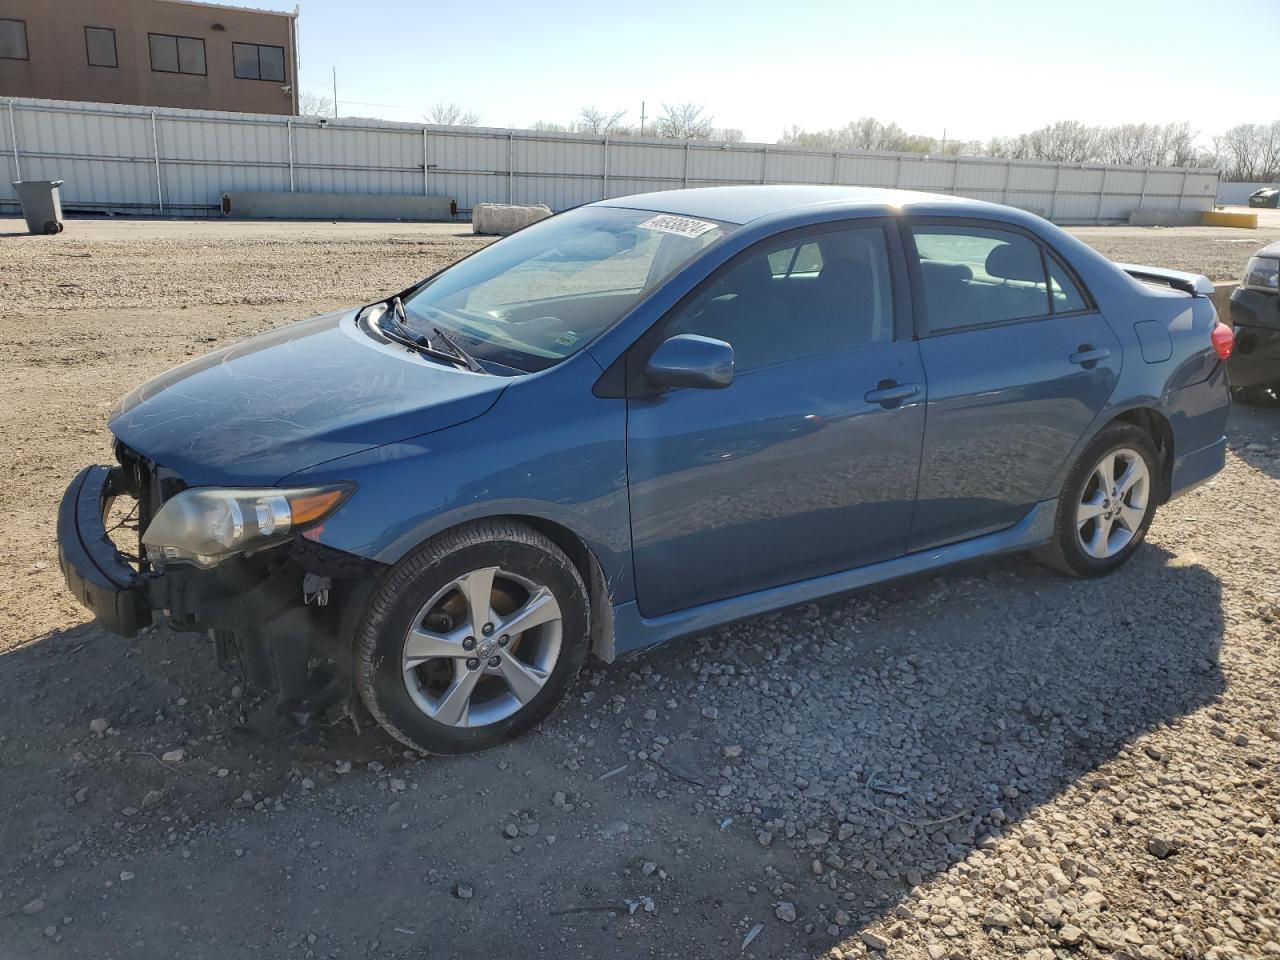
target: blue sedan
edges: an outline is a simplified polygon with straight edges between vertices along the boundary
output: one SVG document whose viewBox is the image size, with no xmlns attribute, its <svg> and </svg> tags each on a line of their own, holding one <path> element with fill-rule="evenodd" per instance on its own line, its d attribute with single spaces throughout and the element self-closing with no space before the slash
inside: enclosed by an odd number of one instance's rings
<svg viewBox="0 0 1280 960">
<path fill-rule="evenodd" d="M 1070 576 L 1110 573 L 1138 550 L 1158 506 L 1210 477 L 1224 465 L 1231 330 L 1217 320 L 1203 276 L 1113 263 L 1045 220 L 1013 208 L 945 196 L 862 188 L 749 186 L 663 192 L 591 203 L 534 225 L 383 301 L 284 327 L 180 366 L 127 395 L 111 418 L 117 463 L 84 468 L 67 491 L 58 516 L 61 565 L 70 588 L 107 627 L 128 636 L 160 616 L 175 630 L 211 635 L 218 662 L 274 696 L 256 721 L 271 727 L 364 707 L 397 739 L 424 752 L 459 753 L 498 745 L 539 723 L 567 693 L 590 652 L 608 662 L 666 640 L 788 605 L 993 554 L 1027 551 Z M 118 498 L 133 499 L 138 545 L 116 546 L 105 520 Z"/>
</svg>

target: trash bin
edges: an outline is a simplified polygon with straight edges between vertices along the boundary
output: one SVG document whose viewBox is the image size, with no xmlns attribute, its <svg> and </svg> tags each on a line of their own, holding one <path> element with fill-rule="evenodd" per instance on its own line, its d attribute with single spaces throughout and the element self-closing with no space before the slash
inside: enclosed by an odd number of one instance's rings
<svg viewBox="0 0 1280 960">
<path fill-rule="evenodd" d="M 14 182 L 13 186 L 17 194 L 28 230 L 33 234 L 58 234 L 64 229 L 59 190 L 63 180 Z"/>
</svg>

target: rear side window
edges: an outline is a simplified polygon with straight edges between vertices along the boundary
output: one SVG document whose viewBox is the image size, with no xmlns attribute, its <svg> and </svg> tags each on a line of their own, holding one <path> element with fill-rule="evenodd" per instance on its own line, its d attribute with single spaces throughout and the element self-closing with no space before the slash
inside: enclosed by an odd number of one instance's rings
<svg viewBox="0 0 1280 960">
<path fill-rule="evenodd" d="M 667 322 L 665 334 L 693 333 L 726 341 L 734 347 L 736 370 L 741 373 L 765 366 L 841 351 L 893 338 L 893 310 L 888 255 L 884 231 L 880 226 L 859 226 L 807 234 L 753 248 L 728 263 Z"/>
<path fill-rule="evenodd" d="M 1047 316 L 1051 311 L 1049 291 L 1040 245 L 1025 235 L 1011 231 L 970 226 L 921 225 L 912 229 L 920 261 L 920 269 L 930 332 L 940 332 L 993 323 Z"/>
</svg>

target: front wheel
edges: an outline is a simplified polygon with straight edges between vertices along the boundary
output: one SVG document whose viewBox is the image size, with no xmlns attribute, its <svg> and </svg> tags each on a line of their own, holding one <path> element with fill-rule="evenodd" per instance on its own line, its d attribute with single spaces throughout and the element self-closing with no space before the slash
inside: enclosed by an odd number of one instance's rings
<svg viewBox="0 0 1280 960">
<path fill-rule="evenodd" d="M 1157 499 L 1159 458 L 1149 434 L 1131 424 L 1117 423 L 1104 428 L 1086 448 L 1069 475 L 1059 499 L 1053 541 L 1034 552 L 1037 559 L 1072 576 L 1091 577 L 1109 573 L 1126 561 L 1141 544 L 1153 518 Z"/>
<path fill-rule="evenodd" d="M 456 754 L 490 748 L 519 736 L 543 720 L 565 696 L 581 670 L 589 644 L 589 602 L 582 578 L 571 560 L 552 541 L 523 524 L 507 521 L 481 521 L 432 538 L 395 566 L 377 587 L 356 640 L 356 686 L 369 711 L 388 732 L 407 745 L 429 753 Z"/>
</svg>

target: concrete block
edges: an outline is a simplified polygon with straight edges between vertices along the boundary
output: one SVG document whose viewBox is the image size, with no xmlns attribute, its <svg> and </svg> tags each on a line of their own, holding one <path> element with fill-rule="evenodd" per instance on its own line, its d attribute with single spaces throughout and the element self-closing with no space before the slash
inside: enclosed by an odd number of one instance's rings
<svg viewBox="0 0 1280 960">
<path fill-rule="evenodd" d="M 1197 226 L 1201 224 L 1202 211 L 1192 211 L 1136 209 L 1129 214 L 1128 224 L 1134 226 Z"/>
<path fill-rule="evenodd" d="M 1207 211 L 1202 214 L 1202 224 L 1206 226 L 1213 226 L 1234 227 L 1250 229 L 1257 229 L 1258 223 L 1258 215 L 1254 213 L 1244 213 L 1221 211 Z"/>
<path fill-rule="evenodd" d="M 528 225 L 551 216 L 552 212 L 547 206 L 540 204 L 530 206 L 487 203 L 479 203 L 472 210 L 473 233 L 506 236 Z"/>
<path fill-rule="evenodd" d="M 326 193 L 314 192 L 271 192 L 237 191 L 225 195 L 224 207 L 229 204 L 228 216 L 255 219 L 289 219 L 443 221 L 452 220 L 456 208 L 452 199 L 447 197 L 418 195 Z"/>
</svg>

